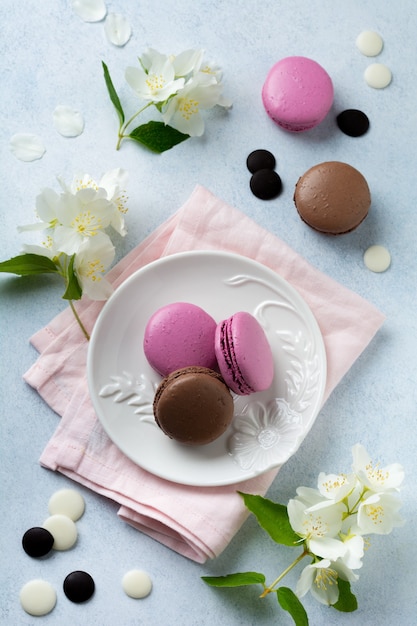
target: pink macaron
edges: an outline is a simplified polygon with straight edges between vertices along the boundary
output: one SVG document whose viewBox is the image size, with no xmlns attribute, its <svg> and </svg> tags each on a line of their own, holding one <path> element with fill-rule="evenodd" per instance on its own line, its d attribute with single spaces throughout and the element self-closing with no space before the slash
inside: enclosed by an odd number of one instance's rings
<svg viewBox="0 0 417 626">
<path fill-rule="evenodd" d="M 216 321 L 205 311 L 199 306 L 186 302 L 175 302 L 162 307 L 153 314 L 145 327 L 143 343 L 144 353 L 150 365 L 162 376 L 166 376 L 176 370 L 190 366 L 197 366 L 216 369 L 217 364 L 214 346 L 216 326 Z"/>
<path fill-rule="evenodd" d="M 318 125 L 326 116 L 332 106 L 334 95 L 332 80 L 323 67 L 313 60 L 302 56 L 291 56 L 278 61 L 269 71 L 262 90 L 262 97 L 264 108 L 271 119 L 283 129 L 293 132 L 299 132 L 311 129 Z"/>
<path fill-rule="evenodd" d="M 239 395 L 247 395 L 268 389 L 272 382 L 274 374 L 274 365 L 272 351 L 263 329 L 254 316 L 247 312 L 238 312 L 227 319 L 222 321 L 217 325 L 215 339 L 215 348 L 218 365 L 223 378 L 230 389 Z"/>
</svg>

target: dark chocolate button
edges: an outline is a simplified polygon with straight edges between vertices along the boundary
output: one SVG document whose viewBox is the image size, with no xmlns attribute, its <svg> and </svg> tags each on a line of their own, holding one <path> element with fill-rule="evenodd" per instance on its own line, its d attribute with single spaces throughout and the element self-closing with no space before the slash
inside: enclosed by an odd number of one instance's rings
<svg viewBox="0 0 417 626">
<path fill-rule="evenodd" d="M 282 189 L 282 182 L 280 177 L 275 171 L 267 169 L 261 169 L 253 174 L 250 180 L 250 187 L 253 194 L 260 199 L 265 200 L 273 199 L 279 195 Z"/>
<path fill-rule="evenodd" d="M 250 172 L 254 173 L 259 170 L 264 169 L 274 170 L 276 163 L 274 155 L 270 152 L 264 149 L 258 149 L 249 154 L 247 158 L 247 166 Z"/>
<path fill-rule="evenodd" d="M 353 109 L 349 109 L 340 113 L 336 118 L 337 124 L 340 130 L 347 135 L 353 137 L 358 137 L 363 135 L 369 130 L 369 120 L 365 113 L 359 110 Z"/>
<path fill-rule="evenodd" d="M 47 555 L 52 549 L 54 541 L 54 537 L 47 529 L 40 527 L 34 527 L 27 530 L 22 537 L 22 545 L 24 550 L 29 556 L 38 558 Z"/>
<path fill-rule="evenodd" d="M 81 603 L 90 599 L 95 590 L 95 584 L 93 578 L 87 572 L 81 571 L 73 571 L 72 573 L 68 574 L 64 581 L 63 586 L 64 592 L 69 600 L 75 603 Z"/>
</svg>

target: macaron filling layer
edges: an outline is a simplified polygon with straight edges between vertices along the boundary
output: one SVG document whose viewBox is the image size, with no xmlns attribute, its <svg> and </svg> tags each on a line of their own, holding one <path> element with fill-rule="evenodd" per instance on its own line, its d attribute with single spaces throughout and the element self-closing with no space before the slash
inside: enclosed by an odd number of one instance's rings
<svg viewBox="0 0 417 626">
<path fill-rule="evenodd" d="M 238 395 L 247 395 L 268 389 L 272 383 L 274 375 L 274 362 L 271 348 L 263 328 L 254 316 L 247 312 L 240 311 L 218 324 L 216 331 L 216 355 L 220 371 L 227 385 Z"/>
<path fill-rule="evenodd" d="M 221 322 L 220 333 L 220 343 L 224 361 L 228 369 L 228 373 L 232 378 L 234 385 L 230 383 L 231 389 L 235 384 L 238 389 L 238 393 L 241 395 L 249 395 L 255 391 L 245 380 L 239 367 L 234 348 L 232 329 L 233 317 Z"/>
</svg>

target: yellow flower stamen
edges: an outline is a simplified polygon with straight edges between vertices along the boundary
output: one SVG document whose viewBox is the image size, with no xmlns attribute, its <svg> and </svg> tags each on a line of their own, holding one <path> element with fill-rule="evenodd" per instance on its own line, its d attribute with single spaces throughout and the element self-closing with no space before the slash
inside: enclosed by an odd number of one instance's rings
<svg viewBox="0 0 417 626">
<path fill-rule="evenodd" d="M 329 568 L 325 569 L 317 569 L 317 573 L 315 577 L 314 582 L 317 588 L 327 592 L 327 587 L 337 584 L 337 580 L 338 576 L 337 572 L 333 569 Z"/>
<path fill-rule="evenodd" d="M 198 113 L 199 109 L 199 102 L 193 99 L 188 99 L 182 98 L 179 104 L 179 110 L 184 118 L 188 121 L 192 116 Z"/>
<path fill-rule="evenodd" d="M 302 522 L 305 529 L 305 535 L 308 539 L 312 536 L 317 537 L 324 537 L 328 532 L 328 527 L 327 523 L 323 522 L 322 518 L 320 516 L 316 517 L 310 514 L 308 518 Z"/>
<path fill-rule="evenodd" d="M 146 80 L 146 83 L 148 87 L 151 92 L 154 92 L 161 89 L 165 86 L 165 82 L 164 78 L 162 74 L 156 75 L 158 74 L 149 74 Z"/>
<path fill-rule="evenodd" d="M 76 188 L 76 192 L 77 192 L 83 189 L 92 188 L 96 190 L 97 191 L 99 187 L 97 185 L 91 178 L 86 181 L 86 182 L 82 180 L 81 179 L 75 182 Z"/>
<path fill-rule="evenodd" d="M 366 466 L 366 472 L 369 479 L 377 482 L 382 485 L 389 477 L 389 471 L 383 471 L 379 468 L 379 464 L 374 465 L 370 461 Z"/>
<path fill-rule="evenodd" d="M 329 480 L 323 483 L 322 486 L 327 493 L 330 493 L 339 488 L 345 485 L 348 481 L 347 476 L 344 474 L 339 474 L 334 481 Z"/>
<path fill-rule="evenodd" d="M 95 282 L 99 282 L 103 279 L 101 275 L 105 270 L 104 266 L 99 259 L 94 260 L 88 262 L 88 268 L 86 272 L 84 272 L 85 277 Z"/>
<path fill-rule="evenodd" d="M 98 233 L 101 228 L 101 219 L 97 217 L 89 211 L 85 211 L 84 213 L 79 213 L 71 223 L 70 226 L 80 234 L 84 236 L 94 236 Z"/>
<path fill-rule="evenodd" d="M 366 506 L 367 514 L 370 519 L 375 525 L 383 523 L 384 511 L 383 507 L 380 505 L 368 505 Z"/>
</svg>

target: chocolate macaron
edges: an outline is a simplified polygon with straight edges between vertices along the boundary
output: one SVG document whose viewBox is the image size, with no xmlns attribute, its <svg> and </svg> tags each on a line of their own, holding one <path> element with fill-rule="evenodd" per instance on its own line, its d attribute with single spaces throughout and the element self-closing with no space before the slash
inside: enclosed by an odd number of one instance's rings
<svg viewBox="0 0 417 626">
<path fill-rule="evenodd" d="M 210 443 L 222 435 L 226 430 L 232 421 L 234 412 L 234 403 L 228 387 L 222 378 L 217 372 L 205 367 L 190 366 L 175 371 L 163 379 L 156 391 L 153 405 L 153 409 L 156 422 L 163 432 L 172 439 L 187 445 L 202 445 Z"/>
<path fill-rule="evenodd" d="M 320 232 L 336 235 L 352 232 L 367 217 L 371 202 L 371 195 L 366 179 L 357 169 L 346 163 L 335 161 L 321 163 L 309 169 L 298 181 L 295 188 L 294 201 L 298 212 L 302 220 L 312 228 Z"/>
</svg>

